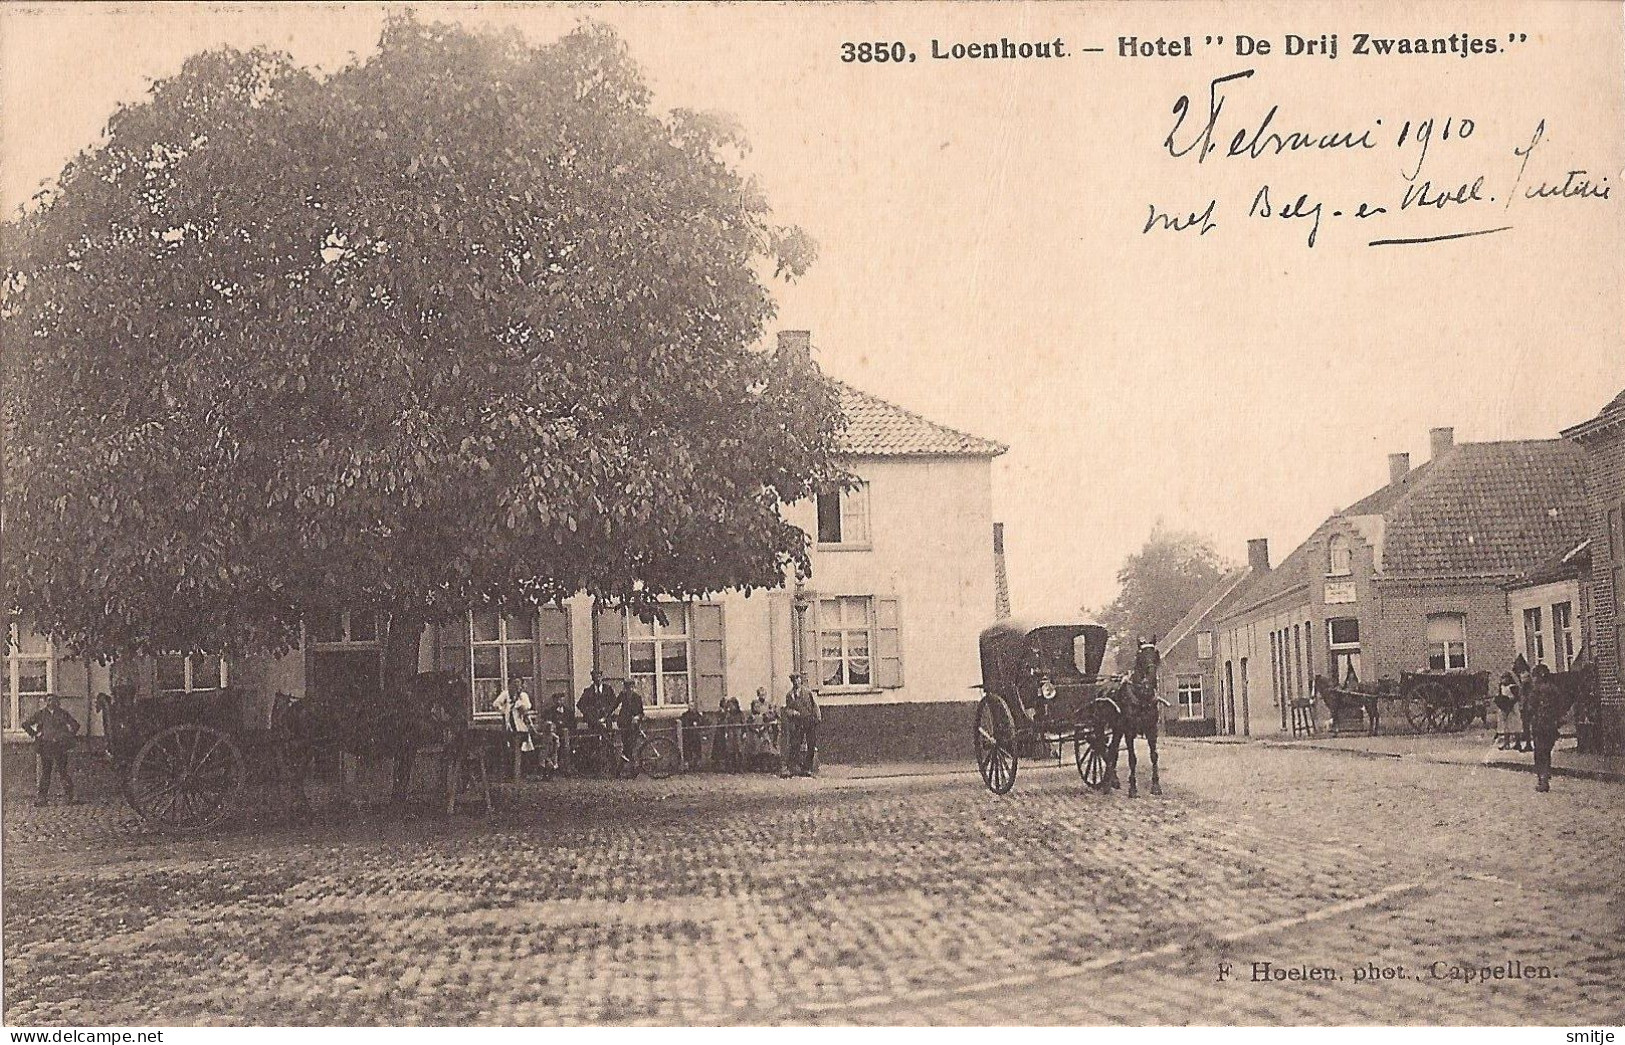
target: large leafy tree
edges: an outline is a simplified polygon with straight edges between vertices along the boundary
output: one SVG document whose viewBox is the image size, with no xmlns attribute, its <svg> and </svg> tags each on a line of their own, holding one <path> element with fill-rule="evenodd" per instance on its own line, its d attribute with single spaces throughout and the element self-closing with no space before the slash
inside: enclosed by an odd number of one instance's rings
<svg viewBox="0 0 1625 1045">
<path fill-rule="evenodd" d="M 648 612 L 654 598 L 778 584 L 789 567 L 806 568 L 805 535 L 782 520 L 779 507 L 840 476 L 833 454 L 842 422 L 835 393 L 812 365 L 752 350 L 774 310 L 766 283 L 801 273 L 812 250 L 800 230 L 773 225 L 764 197 L 737 166 L 743 144 L 725 121 L 691 112 L 658 113 L 622 42 L 608 29 L 590 24 L 548 46 L 406 18 L 389 21 L 376 54 L 323 78 L 268 50 L 204 52 L 110 120 L 104 142 L 74 160 L 34 208 L 4 227 L 4 598 L 73 650 L 102 657 L 162 652 L 276 653 L 298 642 L 298 622 L 313 610 L 374 609 L 391 617 L 385 677 L 410 672 L 422 625 L 482 603 L 513 610 L 582 591 Z"/>
<path fill-rule="evenodd" d="M 1218 582 L 1227 568 L 1209 539 L 1192 532 L 1167 529 L 1158 523 L 1140 550 L 1126 557 L 1117 574 L 1119 593 L 1096 617 L 1108 629 L 1113 639 L 1116 663 L 1121 671 L 1131 669 L 1138 641 L 1163 637 Z"/>
</svg>

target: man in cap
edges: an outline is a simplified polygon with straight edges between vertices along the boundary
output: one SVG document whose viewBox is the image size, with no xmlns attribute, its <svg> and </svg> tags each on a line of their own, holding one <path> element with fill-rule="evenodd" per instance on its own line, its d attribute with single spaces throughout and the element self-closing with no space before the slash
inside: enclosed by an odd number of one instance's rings
<svg viewBox="0 0 1625 1045">
<path fill-rule="evenodd" d="M 54 770 L 61 775 L 66 803 L 75 804 L 74 786 L 69 769 L 69 752 L 73 739 L 81 731 L 81 725 L 70 713 L 62 709 L 59 695 L 52 694 L 45 696 L 43 706 L 21 724 L 21 728 L 34 739 L 38 760 L 38 787 L 36 805 L 46 805 Z"/>
<path fill-rule="evenodd" d="M 806 685 L 803 674 L 795 673 L 790 676 L 791 687 L 785 698 L 785 712 L 789 725 L 789 742 L 784 755 L 786 770 L 804 776 L 814 776 L 816 771 L 817 735 L 821 713 L 814 694 Z M 799 756 L 800 768 L 794 768 Z"/>
<path fill-rule="evenodd" d="M 1533 746 L 1537 778 L 1536 791 L 1548 792 L 1552 766 L 1552 752 L 1559 733 L 1561 721 L 1566 711 L 1562 692 L 1552 679 L 1550 670 L 1542 663 L 1533 669 L 1525 700 L 1525 721 Z"/>
</svg>

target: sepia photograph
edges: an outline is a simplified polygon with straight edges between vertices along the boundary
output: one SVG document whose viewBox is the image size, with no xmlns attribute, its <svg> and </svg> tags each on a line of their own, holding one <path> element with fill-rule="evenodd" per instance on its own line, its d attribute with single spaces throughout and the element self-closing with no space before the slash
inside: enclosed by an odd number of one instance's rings
<svg viewBox="0 0 1625 1045">
<path fill-rule="evenodd" d="M 44 3 L 0 2 L 0 595 L 7 623 L 0 743 L 0 1017 L 12 1042 L 188 1042 L 199 1028 L 960 1028 L 1216 1028 L 1534 1028 L 1566 1043 L 1617 1043 L 1625 1008 L 1625 13 L 1621 2 L 1284 2 L 378 3 Z"/>
</svg>

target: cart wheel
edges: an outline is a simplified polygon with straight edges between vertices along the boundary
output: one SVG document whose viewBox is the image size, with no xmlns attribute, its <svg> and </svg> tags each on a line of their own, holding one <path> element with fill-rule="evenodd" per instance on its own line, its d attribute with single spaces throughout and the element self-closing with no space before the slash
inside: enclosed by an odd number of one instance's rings
<svg viewBox="0 0 1625 1045">
<path fill-rule="evenodd" d="M 1441 732 L 1447 729 L 1452 718 L 1450 707 L 1452 703 L 1449 693 L 1440 682 L 1430 681 L 1416 685 L 1411 693 L 1411 699 L 1420 704 L 1420 711 L 1424 719 L 1426 732 Z"/>
<path fill-rule="evenodd" d="M 680 761 L 675 743 L 666 737 L 651 737 L 642 742 L 637 751 L 638 769 L 653 779 L 666 779 L 677 771 Z"/>
<path fill-rule="evenodd" d="M 1108 756 L 1111 737 L 1108 729 L 1100 726 L 1088 726 L 1076 732 L 1073 739 L 1075 761 L 1082 780 L 1091 790 L 1103 790 L 1107 778 Z"/>
<path fill-rule="evenodd" d="M 187 722 L 161 731 L 148 740 L 138 752 L 128 773 L 126 797 L 145 825 L 169 834 L 194 834 L 215 828 L 234 811 L 235 800 L 245 784 L 246 772 L 242 753 L 230 735 L 211 727 Z"/>
<path fill-rule="evenodd" d="M 980 774 L 987 788 L 995 794 L 1007 794 L 1015 782 L 1019 763 L 1015 719 L 1004 699 L 994 694 L 985 694 L 978 705 L 975 723 L 975 750 Z"/>
<path fill-rule="evenodd" d="M 1429 731 L 1428 718 L 1428 711 L 1426 703 L 1417 696 L 1416 690 L 1403 699 L 1403 709 L 1405 717 L 1412 730 L 1418 733 L 1424 733 Z"/>
</svg>

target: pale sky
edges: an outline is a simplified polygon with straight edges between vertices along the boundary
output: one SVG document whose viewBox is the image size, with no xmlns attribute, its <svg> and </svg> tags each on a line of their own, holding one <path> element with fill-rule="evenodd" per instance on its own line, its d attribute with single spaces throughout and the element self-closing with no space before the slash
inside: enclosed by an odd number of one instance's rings
<svg viewBox="0 0 1625 1045">
<path fill-rule="evenodd" d="M 801 283 L 779 290 L 779 328 L 808 328 L 827 372 L 936 420 L 1012 446 L 994 467 L 995 516 L 1006 523 L 1013 595 L 1019 613 L 1063 613 L 1111 599 L 1115 569 L 1159 521 L 1209 535 L 1235 560 L 1249 537 L 1268 537 L 1278 562 L 1330 512 L 1386 482 L 1388 452 L 1426 461 L 1428 427 L 1452 424 L 1460 441 L 1547 437 L 1592 415 L 1625 384 L 1621 199 L 1508 200 L 1522 145 L 1546 122 L 1521 184 L 1563 178 L 1574 168 L 1625 192 L 1625 85 L 1620 8 L 1613 4 L 1405 5 L 888 5 L 547 8 L 414 4 L 424 18 L 516 26 L 541 43 L 589 15 L 616 26 L 647 73 L 658 105 L 731 111 L 754 146 L 744 165 L 762 181 L 779 220 L 801 225 L 822 245 L 818 263 Z M 76 152 L 97 140 L 107 116 L 201 48 L 266 44 L 327 70 L 376 46 L 382 5 L 0 7 L 0 200 L 10 212 Z M 1375 150 L 1237 159 L 1223 156 L 1231 132 L 1256 125 L 1273 103 L 1277 132 L 1373 129 Z M 1402 169 L 1417 158 L 1392 140 L 1407 119 L 1435 122 L 1423 179 L 1449 190 L 1481 174 L 1496 201 L 1401 212 Z M 1201 165 L 1162 149 L 1176 99 L 1191 96 L 1186 139 L 1206 120 L 1210 79 L 1251 68 L 1226 97 L 1215 154 Z M 1495 37 L 1500 55 L 1359 57 L 1349 53 L 1357 35 Z M 1070 57 L 1049 61 L 932 60 L 930 46 L 1001 38 L 1065 41 Z M 1304 192 L 1325 205 L 1315 248 L 1306 247 L 1307 223 L 1246 213 L 1265 183 L 1275 212 Z M 841 63 L 843 40 L 904 40 L 920 60 L 902 65 Z M 1213 232 L 1142 232 L 1151 204 L 1187 215 L 1218 199 Z M 1195 58 L 1119 58 L 1117 40 L 1193 35 Z M 1284 56 L 1284 34 L 1336 33 L 1340 58 Z M 1501 228 L 1507 231 L 1428 245 L 1366 246 L 1367 240 Z M 1271 57 L 1236 57 L 1235 32 L 1276 40 Z M 1329 211 L 1366 201 L 1392 211 L 1364 226 Z"/>
</svg>

